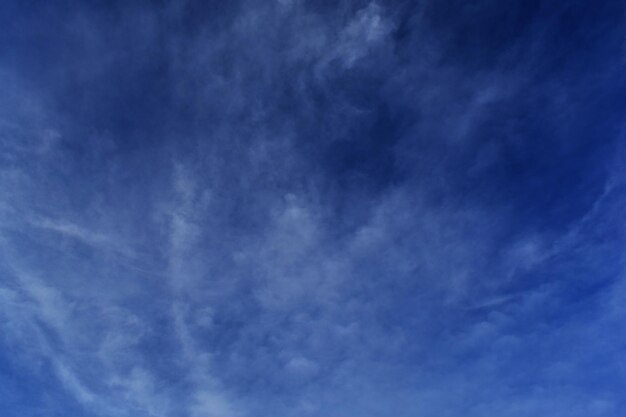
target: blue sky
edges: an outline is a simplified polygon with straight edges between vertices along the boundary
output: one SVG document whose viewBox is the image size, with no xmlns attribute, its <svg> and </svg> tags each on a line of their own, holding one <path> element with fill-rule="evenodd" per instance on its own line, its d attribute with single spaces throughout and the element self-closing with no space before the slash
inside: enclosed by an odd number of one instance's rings
<svg viewBox="0 0 626 417">
<path fill-rule="evenodd" d="M 3 1 L 0 7 L 0 410 L 2 417 L 527 417 L 617 417 L 626 415 L 626 141 L 626 7 L 622 1 L 303 1 Z"/>
</svg>

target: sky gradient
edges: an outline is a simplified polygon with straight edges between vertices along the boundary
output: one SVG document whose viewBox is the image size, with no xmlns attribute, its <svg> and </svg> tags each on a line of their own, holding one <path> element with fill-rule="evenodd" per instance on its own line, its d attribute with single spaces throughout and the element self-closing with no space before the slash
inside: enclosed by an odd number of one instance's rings
<svg viewBox="0 0 626 417">
<path fill-rule="evenodd" d="M 0 417 L 623 417 L 626 412 L 626 6 L 623 1 L 455 0 L 97 1 L 4 0 L 0 2 Z"/>
</svg>

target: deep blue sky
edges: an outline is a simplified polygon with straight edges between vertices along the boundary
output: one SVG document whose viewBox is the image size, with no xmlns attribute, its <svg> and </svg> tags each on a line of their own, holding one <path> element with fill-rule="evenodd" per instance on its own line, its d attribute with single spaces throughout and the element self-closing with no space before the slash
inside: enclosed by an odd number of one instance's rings
<svg viewBox="0 0 626 417">
<path fill-rule="evenodd" d="M 619 417 L 626 413 L 626 6 L 623 1 L 499 1 L 495 0 L 355 1 L 45 1 L 3 0 L 0 5 L 0 413 L 1 417 Z"/>
</svg>

